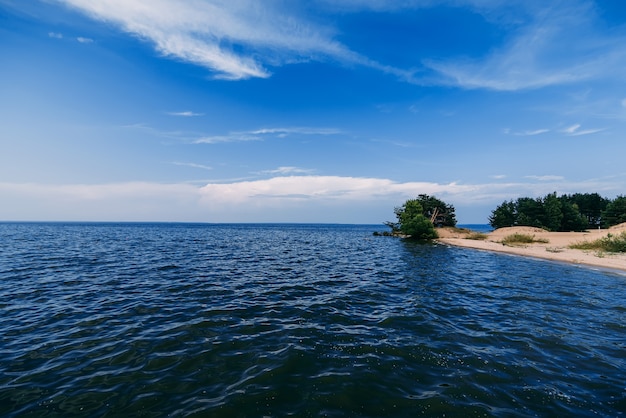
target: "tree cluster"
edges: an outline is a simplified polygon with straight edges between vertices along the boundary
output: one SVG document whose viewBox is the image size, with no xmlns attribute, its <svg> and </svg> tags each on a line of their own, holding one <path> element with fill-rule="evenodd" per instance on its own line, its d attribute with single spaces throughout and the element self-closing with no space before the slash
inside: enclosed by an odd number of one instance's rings
<svg viewBox="0 0 626 418">
<path fill-rule="evenodd" d="M 392 228 L 392 232 L 406 235 L 411 237 L 412 239 L 425 240 L 437 238 L 435 226 L 456 226 L 455 208 L 436 198 L 421 193 L 418 198 L 407 200 L 402 206 L 394 208 L 394 212 L 397 218 L 397 222 L 386 222 L 385 224 Z"/>
<path fill-rule="evenodd" d="M 557 196 L 555 192 L 539 198 L 522 197 L 515 200 L 505 201 L 494 210 L 489 218 L 489 224 L 494 228 L 498 228 L 514 226 L 530 226 L 542 228 L 552 231 L 582 231 L 593 228 L 606 228 L 626 221 L 626 196 L 619 196 L 613 200 L 601 197 L 598 193 L 573 194 Z"/>
</svg>

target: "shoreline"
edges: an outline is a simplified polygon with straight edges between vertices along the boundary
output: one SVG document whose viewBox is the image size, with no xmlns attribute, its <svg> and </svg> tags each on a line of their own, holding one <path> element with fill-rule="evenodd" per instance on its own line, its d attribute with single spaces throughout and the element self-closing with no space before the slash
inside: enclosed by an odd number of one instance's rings
<svg viewBox="0 0 626 418">
<path fill-rule="evenodd" d="M 590 267 L 595 267 L 608 270 L 618 271 L 622 273 L 626 272 L 626 253 L 619 253 L 599 252 L 591 250 L 582 250 L 569 248 L 569 245 L 585 241 L 593 241 L 605 237 L 610 233 L 616 235 L 626 231 L 626 224 L 620 224 L 608 229 L 600 230 L 590 230 L 582 232 L 549 232 L 538 228 L 528 227 L 517 227 L 501 228 L 486 234 L 486 239 L 482 240 L 469 239 L 470 231 L 461 231 L 450 228 L 437 229 L 440 237 L 436 241 L 440 243 L 458 247 L 515 255 Z M 505 237 L 516 233 L 532 235 L 537 239 L 547 242 L 535 242 L 531 244 L 515 245 L 506 245 L 501 242 Z"/>
</svg>

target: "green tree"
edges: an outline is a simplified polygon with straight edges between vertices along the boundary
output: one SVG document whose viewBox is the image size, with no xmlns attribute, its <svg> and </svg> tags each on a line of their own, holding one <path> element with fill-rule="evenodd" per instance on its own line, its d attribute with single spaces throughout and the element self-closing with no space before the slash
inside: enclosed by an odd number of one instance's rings
<svg viewBox="0 0 626 418">
<path fill-rule="evenodd" d="M 556 231 L 560 230 L 563 217 L 561 201 L 557 197 L 556 191 L 552 193 L 547 195 L 542 199 L 543 213 L 543 218 L 542 223 L 544 227 L 551 231 Z"/>
<path fill-rule="evenodd" d="M 583 231 L 588 229 L 588 219 L 580 213 L 578 207 L 574 202 L 573 205 L 565 195 L 560 198 L 561 204 L 561 210 L 563 217 L 561 221 L 561 225 L 558 231 Z"/>
<path fill-rule="evenodd" d="M 611 201 L 600 196 L 596 193 L 588 194 L 563 195 L 559 196 L 554 192 L 540 198 L 522 197 L 518 199 L 504 202 L 494 210 L 489 218 L 490 225 L 494 228 L 499 228 L 511 226 L 532 226 L 547 229 L 553 231 L 580 231 L 599 226 L 601 220 L 608 216 L 609 219 L 602 223 L 610 226 L 624 221 L 620 214 L 625 213 L 621 203 L 617 203 L 610 208 L 607 206 Z M 580 205 L 584 207 L 584 212 Z"/>
<path fill-rule="evenodd" d="M 398 220 L 396 227 L 398 231 L 409 236 L 413 239 L 426 240 L 437 238 L 437 234 L 431 221 L 423 213 L 424 211 L 419 199 L 409 199 L 401 207 L 397 207 L 394 211 Z"/>
<path fill-rule="evenodd" d="M 542 228 L 545 215 L 542 199 L 535 199 L 527 197 L 518 198 L 516 205 L 517 209 L 517 225 L 522 226 L 530 226 Z"/>
<path fill-rule="evenodd" d="M 602 213 L 602 223 L 603 227 L 607 228 L 611 226 L 626 222 L 626 196 L 619 196 L 609 203 L 606 208 Z"/>
<path fill-rule="evenodd" d="M 455 209 L 453 205 L 447 204 L 438 198 L 424 194 L 420 194 L 416 200 L 420 203 L 423 209 L 422 213 L 427 219 L 432 220 L 433 224 L 439 227 L 448 226 L 452 227 L 456 226 L 457 221 L 455 215 Z"/>
<path fill-rule="evenodd" d="M 495 229 L 506 227 L 510 227 L 516 225 L 516 204 L 512 201 L 505 201 L 495 209 L 489 217 L 489 224 Z"/>
<path fill-rule="evenodd" d="M 597 193 L 577 193 L 567 196 L 567 199 L 578 207 L 579 211 L 587 220 L 588 228 L 598 228 L 602 222 L 602 212 L 606 210 L 607 206 L 610 202 L 610 200 L 601 196 Z"/>
</svg>

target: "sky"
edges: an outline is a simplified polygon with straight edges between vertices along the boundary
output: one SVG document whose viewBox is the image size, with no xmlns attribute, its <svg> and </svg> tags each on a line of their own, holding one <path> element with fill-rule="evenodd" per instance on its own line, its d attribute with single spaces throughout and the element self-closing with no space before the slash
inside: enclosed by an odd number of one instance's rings
<svg viewBox="0 0 626 418">
<path fill-rule="evenodd" d="M 492 210 L 505 200 L 567 193 L 597 193 L 610 199 L 626 194 L 626 3 L 619 0 L 223 0 L 0 0 L 0 221 L 298 222 L 376 224 L 394 220 L 394 208 L 424 193 L 454 205 L 459 223 L 487 223 Z"/>
</svg>

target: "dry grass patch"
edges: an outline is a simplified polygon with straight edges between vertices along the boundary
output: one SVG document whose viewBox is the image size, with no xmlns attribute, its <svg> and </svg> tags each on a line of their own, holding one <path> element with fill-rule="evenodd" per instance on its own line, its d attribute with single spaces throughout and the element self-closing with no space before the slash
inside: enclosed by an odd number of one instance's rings
<svg viewBox="0 0 626 418">
<path fill-rule="evenodd" d="M 626 252 L 626 231 L 618 235 L 614 235 L 610 233 L 605 237 L 592 241 L 584 241 L 572 244 L 568 247 L 573 249 L 588 250 L 603 252 Z"/>
<path fill-rule="evenodd" d="M 488 237 L 488 235 L 483 233 L 475 232 L 474 232 L 467 235 L 466 239 L 475 240 L 486 240 Z"/>
<path fill-rule="evenodd" d="M 515 233 L 507 236 L 501 241 L 502 244 L 511 246 L 527 244 L 538 243 L 548 243 L 549 240 L 542 238 L 537 238 L 533 235 L 519 233 Z"/>
</svg>

